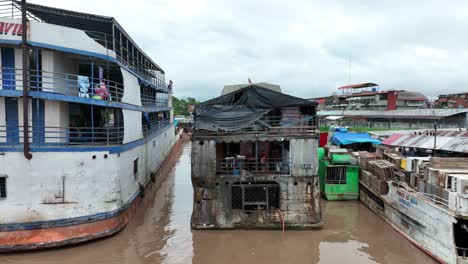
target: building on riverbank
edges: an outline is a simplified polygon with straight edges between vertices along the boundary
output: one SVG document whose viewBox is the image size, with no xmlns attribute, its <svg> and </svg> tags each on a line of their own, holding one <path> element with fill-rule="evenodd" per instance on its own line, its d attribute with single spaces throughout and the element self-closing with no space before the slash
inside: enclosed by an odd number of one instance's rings
<svg viewBox="0 0 468 264">
<path fill-rule="evenodd" d="M 422 109 L 428 107 L 428 98 L 423 94 L 417 91 L 395 90 L 385 90 L 381 91 L 379 85 L 374 83 L 364 83 L 360 84 L 356 84 L 343 86 L 338 88 L 338 92 L 332 95 L 323 97 L 311 98 L 309 100 L 314 101 L 318 103 L 318 110 L 377 110 L 381 111 L 386 110 L 409 109 Z"/>
<path fill-rule="evenodd" d="M 468 92 L 464 92 L 466 93 L 461 93 L 447 94 L 439 95 L 438 98 L 435 103 L 436 106 L 442 108 L 468 108 Z"/>
<path fill-rule="evenodd" d="M 197 229 L 238 228 L 280 228 L 284 225 L 289 228 L 313 228 L 322 226 L 322 219 L 317 171 L 318 134 L 315 121 L 316 103 L 294 97 L 255 85 L 251 85 L 202 103 L 196 106 L 194 116 L 194 129 L 192 137 L 192 183 L 194 190 L 194 202 L 191 227 Z"/>
<path fill-rule="evenodd" d="M 440 128 L 461 128 L 468 127 L 468 108 L 463 109 L 399 109 L 390 111 L 360 110 L 322 110 L 317 113 L 318 119 L 318 123 L 320 127 L 327 127 L 333 125 L 355 127 L 365 127 L 371 129 L 404 129 L 433 129 L 435 124 Z"/>
</svg>

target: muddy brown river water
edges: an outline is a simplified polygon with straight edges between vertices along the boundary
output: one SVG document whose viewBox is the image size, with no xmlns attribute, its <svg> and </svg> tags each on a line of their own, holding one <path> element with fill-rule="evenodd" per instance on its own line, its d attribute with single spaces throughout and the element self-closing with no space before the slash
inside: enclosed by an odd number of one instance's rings
<svg viewBox="0 0 468 264">
<path fill-rule="evenodd" d="M 307 263 L 434 263 L 434 261 L 403 238 L 384 222 L 359 202 L 323 202 L 324 228 L 320 230 L 300 231 L 286 231 L 283 238 L 281 231 L 254 231 L 248 230 L 226 231 L 196 231 L 190 229 L 190 217 L 192 209 L 192 188 L 190 180 L 190 144 L 186 144 L 180 157 L 170 174 L 153 196 L 148 195 L 135 217 L 123 231 L 112 237 L 71 247 L 48 250 L 0 255 L 0 264 L 15 264 L 19 263 L 50 264 L 133 263 L 138 264 L 155 263 L 197 263 L 204 264 L 233 263 L 237 264 L 246 263 L 267 264 Z"/>
</svg>

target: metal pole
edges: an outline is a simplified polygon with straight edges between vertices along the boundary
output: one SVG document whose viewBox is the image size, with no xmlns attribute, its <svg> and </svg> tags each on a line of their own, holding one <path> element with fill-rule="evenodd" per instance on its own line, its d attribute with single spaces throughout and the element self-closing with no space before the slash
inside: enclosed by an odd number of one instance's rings
<svg viewBox="0 0 468 264">
<path fill-rule="evenodd" d="M 116 52 L 115 39 L 115 24 L 113 24 L 112 27 L 112 49 L 115 53 Z"/>
<path fill-rule="evenodd" d="M 23 150 L 25 158 L 29 160 L 32 159 L 32 154 L 30 153 L 29 130 L 29 101 L 28 99 L 29 95 L 28 76 L 27 72 L 28 68 L 28 57 L 27 36 L 28 32 L 27 28 L 26 5 L 26 0 L 21 0 L 22 18 L 22 41 L 21 45 L 22 51 L 22 76 L 23 92 L 22 96 L 23 102 L 23 143 L 24 148 Z"/>
<path fill-rule="evenodd" d="M 35 50 L 35 55 L 34 53 L 36 64 L 36 91 L 39 91 L 39 50 L 37 47 Z M 36 119 L 38 123 L 40 119 L 40 108 L 39 103 L 40 105 L 40 100 L 38 99 L 36 99 Z M 39 143 L 45 143 L 45 131 L 44 132 L 44 142 L 42 142 L 42 139 L 39 139 L 39 137 L 34 135 L 35 133 L 34 129 L 33 127 L 33 144 L 34 142 L 35 138 L 39 141 L 41 141 Z M 44 128 L 38 127 L 37 129 L 41 131 L 42 131 L 43 128 L 45 130 L 45 125 L 44 123 Z"/>
<path fill-rule="evenodd" d="M 94 111 L 93 104 L 91 104 L 91 139 L 94 144 Z M 92 96 L 94 96 L 94 61 L 95 60 L 91 59 L 92 60 L 91 65 L 91 84 Z"/>
<path fill-rule="evenodd" d="M 437 118 L 434 122 L 434 131 L 435 129 L 434 137 L 434 141 L 433 154 L 432 152 L 434 158 L 436 154 L 436 148 L 437 132 L 437 123 L 438 125 Z"/>
</svg>

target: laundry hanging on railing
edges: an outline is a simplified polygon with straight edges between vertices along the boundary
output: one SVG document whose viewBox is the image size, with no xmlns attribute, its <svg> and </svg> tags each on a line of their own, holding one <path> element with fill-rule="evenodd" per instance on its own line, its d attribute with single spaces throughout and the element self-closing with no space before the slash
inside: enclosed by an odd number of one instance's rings
<svg viewBox="0 0 468 264">
<path fill-rule="evenodd" d="M 103 77 L 104 71 L 103 67 L 99 67 L 99 83 L 102 83 L 103 81 Z"/>
<path fill-rule="evenodd" d="M 77 77 L 79 89 L 79 97 L 88 98 L 89 98 L 89 94 L 88 93 L 90 86 L 89 78 L 86 76 L 79 76 Z"/>
</svg>

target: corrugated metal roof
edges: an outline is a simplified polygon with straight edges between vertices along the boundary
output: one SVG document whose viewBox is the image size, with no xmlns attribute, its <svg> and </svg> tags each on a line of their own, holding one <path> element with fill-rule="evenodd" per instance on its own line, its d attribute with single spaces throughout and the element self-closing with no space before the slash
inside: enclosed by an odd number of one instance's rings
<svg viewBox="0 0 468 264">
<path fill-rule="evenodd" d="M 435 133 L 429 130 L 426 132 L 414 132 L 411 134 L 395 134 L 391 136 L 387 139 L 382 142 L 385 145 L 402 147 L 406 147 L 428 149 L 434 149 L 434 141 Z M 450 130 L 448 131 L 438 131 L 436 139 L 436 149 L 439 150 L 450 151 L 455 152 L 468 153 L 468 131 L 456 131 Z"/>
<path fill-rule="evenodd" d="M 423 94 L 421 92 L 413 91 L 399 91 L 397 94 L 398 101 L 399 100 L 417 100 L 415 101 L 427 100 L 427 97 Z"/>
<path fill-rule="evenodd" d="M 413 130 L 392 130 L 372 131 L 368 131 L 368 133 L 375 137 L 385 137 L 387 138 L 393 135 L 398 134 L 412 134 L 421 132 L 421 134 L 425 134 L 428 130 L 429 131 L 433 132 L 435 130 L 421 129 L 415 129 Z M 439 129 L 438 128 L 437 135 L 444 136 L 450 136 L 454 135 L 461 130 L 458 128 L 443 128 L 443 130 Z M 468 136 L 468 131 L 463 133 L 467 134 L 466 135 L 467 138 Z"/>
<path fill-rule="evenodd" d="M 462 109 L 400 109 L 388 111 L 368 110 L 323 110 L 318 112 L 317 116 L 321 117 L 332 116 L 361 117 L 389 117 L 403 118 L 407 117 L 412 118 L 427 118 L 436 119 L 440 118 L 468 112 L 468 108 L 464 108 Z"/>
<path fill-rule="evenodd" d="M 338 88 L 339 89 L 352 89 L 350 88 L 354 89 L 370 87 L 378 86 L 378 84 L 372 83 L 363 83 L 359 84 L 355 84 L 343 86 Z"/>
</svg>

